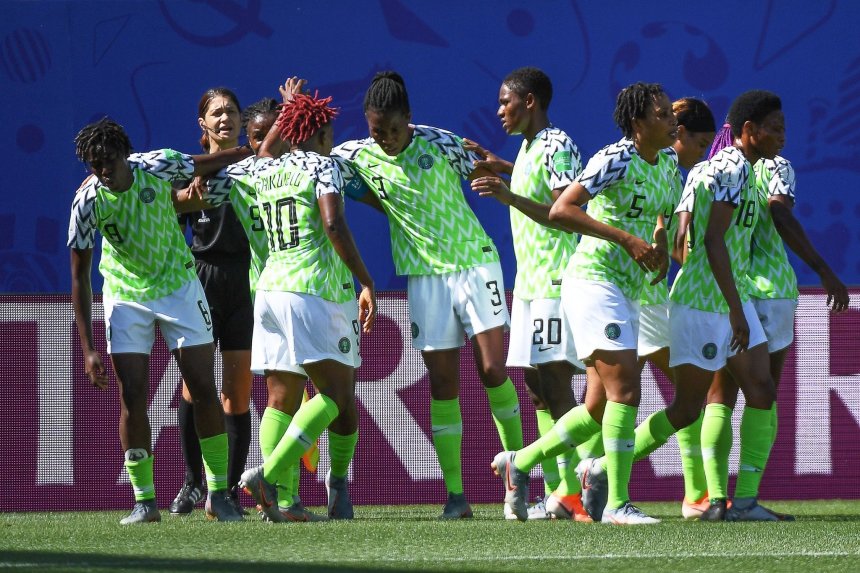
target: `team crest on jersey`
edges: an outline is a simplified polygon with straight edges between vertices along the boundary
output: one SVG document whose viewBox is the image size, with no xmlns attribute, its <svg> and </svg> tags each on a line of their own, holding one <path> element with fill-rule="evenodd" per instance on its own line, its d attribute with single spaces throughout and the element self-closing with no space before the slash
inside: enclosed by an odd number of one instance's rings
<svg viewBox="0 0 860 573">
<path fill-rule="evenodd" d="M 605 328 L 604 332 L 606 337 L 611 340 L 615 340 L 619 338 L 621 334 L 621 329 L 619 325 L 614 323 L 609 323 Z"/>
<path fill-rule="evenodd" d="M 342 337 L 338 343 L 338 347 L 341 352 L 345 354 L 349 352 L 351 348 L 350 340 L 346 337 Z"/>
<path fill-rule="evenodd" d="M 703 346 L 702 351 L 703 357 L 709 360 L 714 358 L 717 353 L 717 347 L 715 343 L 708 343 Z"/>
<path fill-rule="evenodd" d="M 417 339 L 419 332 L 419 328 L 418 326 L 415 322 L 411 322 L 411 335 L 413 339 Z"/>
<path fill-rule="evenodd" d="M 418 158 L 417 163 L 421 169 L 428 170 L 433 166 L 434 162 L 433 157 L 428 154 L 423 154 Z"/>
<path fill-rule="evenodd" d="M 142 188 L 139 193 L 139 198 L 141 202 L 148 204 L 153 202 L 156 194 L 154 189 L 148 187 Z"/>
</svg>

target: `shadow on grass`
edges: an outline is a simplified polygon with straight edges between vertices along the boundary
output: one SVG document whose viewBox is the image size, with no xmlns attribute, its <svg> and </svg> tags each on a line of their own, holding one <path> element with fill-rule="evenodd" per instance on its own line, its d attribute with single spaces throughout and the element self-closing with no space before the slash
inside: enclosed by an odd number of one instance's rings
<svg viewBox="0 0 860 573">
<path fill-rule="evenodd" d="M 271 573 L 289 571 L 299 571 L 313 573 L 335 572 L 340 573 L 364 573 L 381 570 L 379 566 L 364 567 L 317 564 L 302 562 L 256 562 L 215 559 L 174 559 L 121 555 L 107 555 L 87 553 L 62 553 L 18 551 L 0 551 L 0 569 L 10 568 L 15 571 L 44 571 L 48 572 L 71 571 L 123 571 L 196 572 L 219 573 L 251 571 L 255 573 Z M 407 569 L 384 568 L 385 572 L 406 573 Z"/>
</svg>

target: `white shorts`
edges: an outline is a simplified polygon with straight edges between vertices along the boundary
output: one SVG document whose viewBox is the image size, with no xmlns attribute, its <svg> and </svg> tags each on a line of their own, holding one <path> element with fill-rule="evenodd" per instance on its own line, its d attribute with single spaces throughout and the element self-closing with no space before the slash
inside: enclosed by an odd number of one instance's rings
<svg viewBox="0 0 860 573">
<path fill-rule="evenodd" d="M 512 303 L 510 339 L 506 365 L 510 367 L 529 367 L 545 363 L 566 361 L 584 370 L 584 364 L 577 358 L 572 331 L 569 322 L 564 318 L 560 298 L 525 301 L 515 296 Z"/>
<path fill-rule="evenodd" d="M 595 350 L 605 350 L 616 351 L 637 349 L 639 322 L 639 302 L 628 299 L 617 286 L 609 282 L 565 277 L 562 284 L 562 302 L 565 316 L 571 326 L 579 359 L 583 361 L 591 357 Z"/>
<path fill-rule="evenodd" d="M 682 304 L 670 303 L 670 366 L 674 367 L 683 364 L 690 364 L 709 371 L 716 371 L 724 367 L 728 359 L 738 353 L 730 349 L 732 331 L 728 313 L 721 313 L 702 311 Z M 748 349 L 767 342 L 766 337 L 752 302 L 748 301 L 743 304 L 743 310 L 750 330 Z"/>
<path fill-rule="evenodd" d="M 213 343 L 211 315 L 205 294 L 199 280 L 195 277 L 172 293 L 158 299 L 140 303 L 122 300 L 103 298 L 103 302 L 107 340 L 107 350 L 109 354 L 130 353 L 150 354 L 155 337 L 155 326 L 157 325 L 170 351 L 177 349 Z"/>
<path fill-rule="evenodd" d="M 638 353 L 640 357 L 652 354 L 663 348 L 668 348 L 670 344 L 669 327 L 669 303 L 645 305 L 640 306 L 638 343 Z"/>
<path fill-rule="evenodd" d="M 752 300 L 768 342 L 768 353 L 776 352 L 787 347 L 793 342 L 795 313 L 798 301 L 794 299 L 759 299 L 753 298 Z"/>
<path fill-rule="evenodd" d="M 506 302 L 502 271 L 499 263 L 489 263 L 471 268 L 438 275 L 412 275 L 408 277 L 408 299 L 411 322 L 412 343 L 414 348 L 421 351 L 427 351 L 457 348 L 464 345 L 463 332 L 471 339 L 474 335 L 500 326 L 509 327 L 510 318 Z"/>
<path fill-rule="evenodd" d="M 356 301 L 336 303 L 314 295 L 302 293 L 257 290 L 255 299 L 254 330 L 252 344 L 251 371 L 260 375 L 267 371 L 286 371 L 305 375 L 303 365 L 329 359 L 334 360 L 355 368 L 360 367 L 359 344 L 359 330 Z"/>
</svg>

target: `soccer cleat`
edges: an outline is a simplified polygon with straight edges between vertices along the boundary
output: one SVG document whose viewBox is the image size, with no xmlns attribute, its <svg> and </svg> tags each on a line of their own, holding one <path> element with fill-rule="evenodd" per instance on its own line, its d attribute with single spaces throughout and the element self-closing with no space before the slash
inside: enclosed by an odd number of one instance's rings
<svg viewBox="0 0 860 573">
<path fill-rule="evenodd" d="M 239 496 L 239 486 L 235 486 L 229 490 L 229 500 L 240 514 L 247 517 L 248 513 L 244 508 L 241 503 Z"/>
<path fill-rule="evenodd" d="M 727 510 L 727 500 L 720 498 L 716 499 L 711 499 L 709 507 L 699 516 L 699 521 L 725 521 Z"/>
<path fill-rule="evenodd" d="M 257 502 L 259 509 L 268 521 L 277 522 L 282 522 L 286 521 L 285 517 L 280 513 L 277 503 L 277 489 L 275 485 L 265 480 L 263 476 L 263 465 L 245 471 L 241 476 L 239 485 Z"/>
<path fill-rule="evenodd" d="M 518 469 L 514 466 L 515 452 L 508 451 L 498 453 L 491 464 L 494 473 L 502 478 L 505 488 L 505 503 L 518 520 L 525 522 L 528 518 L 528 506 L 529 484 L 530 478 L 529 474 Z"/>
<path fill-rule="evenodd" d="M 546 501 L 546 512 L 554 518 L 567 520 L 568 519 L 584 523 L 592 523 L 593 520 L 583 507 L 581 494 L 579 493 L 562 496 L 552 493 Z"/>
<path fill-rule="evenodd" d="M 471 508 L 467 501 L 464 493 L 456 494 L 449 492 L 447 501 L 439 518 L 442 520 L 449 520 L 469 518 L 473 518 L 473 513 Z"/>
<path fill-rule="evenodd" d="M 734 500 L 732 506 L 726 511 L 725 518 L 726 521 L 772 521 L 770 522 L 780 521 L 779 517 L 773 512 L 758 504 L 756 498 L 749 498 L 741 499 L 739 498 Z"/>
<path fill-rule="evenodd" d="M 319 515 L 309 511 L 299 500 L 288 507 L 279 507 L 279 510 L 283 515 L 287 521 L 294 522 L 315 522 L 326 521 L 330 518 L 324 515 Z"/>
<path fill-rule="evenodd" d="M 354 512 L 348 490 L 348 479 L 345 477 L 332 476 L 330 469 L 325 480 L 328 501 L 327 510 L 329 519 L 337 519 L 350 520 L 354 518 Z"/>
<path fill-rule="evenodd" d="M 207 519 L 228 522 L 244 521 L 243 515 L 233 503 L 227 491 L 222 489 L 221 491 L 209 491 L 207 497 L 205 505 L 205 514 Z"/>
<path fill-rule="evenodd" d="M 169 508 L 170 515 L 175 516 L 182 516 L 190 514 L 197 503 L 203 499 L 203 493 L 201 485 L 186 482 L 182 487 L 173 501 Z"/>
<path fill-rule="evenodd" d="M 587 458 L 580 461 L 575 470 L 580 480 L 582 505 L 594 522 L 601 522 L 604 509 L 608 499 L 608 481 L 606 473 L 597 458 Z"/>
<path fill-rule="evenodd" d="M 647 515 L 638 508 L 628 501 L 624 503 L 621 507 L 614 509 L 605 509 L 602 513 L 602 523 L 621 525 L 640 525 L 661 523 L 659 519 L 653 518 Z"/>
<path fill-rule="evenodd" d="M 551 519 L 551 515 L 547 511 L 546 507 L 545 502 L 542 498 L 538 498 L 533 505 L 528 508 L 528 520 L 544 520 Z"/>
<path fill-rule="evenodd" d="M 702 498 L 696 501 L 691 502 L 685 497 L 682 503 L 682 516 L 686 519 L 698 519 L 710 506 L 709 498 L 707 492 L 706 492 Z"/>
<path fill-rule="evenodd" d="M 126 525 L 144 523 L 161 522 L 161 516 L 156 504 L 155 498 L 150 500 L 136 501 L 130 514 L 121 520 L 119 524 Z"/>
</svg>

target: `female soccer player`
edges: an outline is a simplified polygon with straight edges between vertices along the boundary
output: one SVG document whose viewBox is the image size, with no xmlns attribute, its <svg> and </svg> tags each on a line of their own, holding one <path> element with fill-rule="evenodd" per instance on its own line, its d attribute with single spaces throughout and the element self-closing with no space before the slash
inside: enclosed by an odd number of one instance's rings
<svg viewBox="0 0 860 573">
<path fill-rule="evenodd" d="M 552 85 L 549 77 L 539 69 L 527 67 L 514 70 L 504 80 L 499 91 L 499 115 L 504 130 L 511 135 L 522 135 L 524 139 L 514 165 L 467 140 L 467 149 L 473 149 L 485 159 L 475 164 L 511 176 L 509 187 L 499 176 L 485 176 L 474 179 L 470 186 L 482 196 L 493 197 L 509 207 L 517 265 L 511 321 L 511 330 L 507 366 L 523 368 L 525 382 L 535 406 L 539 434 L 547 433 L 558 419 L 577 404 L 571 386 L 571 375 L 585 367 L 577 358 L 572 333 L 561 307 L 561 289 L 564 266 L 575 251 L 576 235 L 561 230 L 549 222 L 549 211 L 553 202 L 582 170 L 579 150 L 567 134 L 549 123 L 548 109 L 552 96 Z M 544 519 L 550 517 L 591 521 L 581 504 L 580 488 L 575 469 L 579 460 L 574 449 L 556 458 L 544 460 L 545 501 L 529 509 L 528 519 Z M 511 512 L 507 517 L 517 519 Z"/>
<path fill-rule="evenodd" d="M 269 388 L 285 387 L 284 395 L 296 395 L 288 389 L 300 379 L 295 373 L 296 364 L 306 371 L 319 393 L 300 407 L 263 465 L 243 473 L 242 483 L 270 521 L 287 521 L 277 504 L 277 484 L 330 423 L 354 401 L 354 370 L 359 364 L 358 347 L 359 321 L 364 332 L 369 332 L 376 315 L 375 289 L 344 220 L 341 193 L 343 179 L 330 156 L 333 140 L 331 121 L 337 112 L 328 105 L 332 98 L 321 99 L 298 93 L 282 109 L 279 118 L 260 150 L 261 158 L 273 157 L 271 149 L 278 140 L 290 142 L 292 152 L 279 158 L 259 161 L 254 180 L 258 203 L 269 238 L 270 256 L 256 289 L 252 369 L 266 375 Z M 353 274 L 362 286 L 356 318 Z"/>
<path fill-rule="evenodd" d="M 640 313 L 638 347 L 640 369 L 644 367 L 646 361 L 650 361 L 666 375 L 669 380 L 673 380 L 672 371 L 669 365 L 669 300 L 667 279 L 652 286 L 647 277 L 640 298 Z M 704 101 L 694 98 L 685 97 L 672 102 L 673 111 L 678 121 L 678 138 L 673 147 L 680 167 L 686 172 L 704 158 L 715 137 L 716 128 L 713 114 Z M 676 432 L 681 456 L 685 487 L 685 495 L 682 504 L 682 515 L 686 518 L 696 518 L 708 507 L 707 486 L 704 473 L 700 440 L 701 416 L 696 422 Z M 672 209 L 664 214 L 667 232 L 672 233 L 673 212 L 683 187 L 683 180 L 679 179 L 676 195 Z"/>
<path fill-rule="evenodd" d="M 658 272 L 652 282 L 661 281 L 668 268 L 668 254 L 662 217 L 672 204 L 672 189 L 677 177 L 675 160 L 663 150 L 673 144 L 677 135 L 677 122 L 666 94 L 658 84 L 636 83 L 622 90 L 618 96 L 614 117 L 625 138 L 606 147 L 590 159 L 585 169 L 554 203 L 550 211 L 550 221 L 570 232 L 583 233 L 583 238 L 569 262 L 562 287 L 562 305 L 572 327 L 578 356 L 593 372 L 588 384 L 601 388 L 587 391 L 585 404 L 572 409 L 555 424 L 552 431 L 519 452 L 500 452 L 493 462 L 494 469 L 505 480 L 508 501 L 522 520 L 526 518 L 528 471 L 543 458 L 556 455 L 583 442 L 602 429 L 607 459 L 608 489 L 608 509 L 588 510 L 593 519 L 616 524 L 640 524 L 657 522 L 630 503 L 627 488 L 632 463 L 634 426 L 640 395 L 640 376 L 637 360 L 638 303 L 645 272 Z M 582 208 L 590 202 L 587 214 Z"/>
<path fill-rule="evenodd" d="M 503 334 L 510 321 L 497 249 L 466 202 L 459 182 L 464 178 L 473 178 L 488 173 L 472 164 L 481 157 L 464 149 L 462 139 L 447 131 L 433 127 L 411 124 L 411 109 L 403 78 L 395 72 L 378 72 L 365 95 L 364 106 L 370 138 L 340 144 L 333 152 L 343 159 L 341 165 L 350 189 L 363 182 L 365 188 L 359 199 L 372 204 L 379 203 L 389 219 L 393 254 L 397 274 L 408 275 L 408 295 L 414 348 L 420 350 L 430 378 L 432 438 L 449 496 L 441 517 L 447 520 L 473 516 L 464 493 L 461 468 L 462 421 L 459 403 L 459 349 L 463 344 L 464 331 L 473 343 L 475 361 L 481 381 L 485 387 L 501 441 L 506 449 L 522 447 L 522 431 L 517 393 L 505 370 Z"/>
<path fill-rule="evenodd" d="M 103 390 L 109 381 L 100 355 L 94 348 L 92 330 L 92 294 L 90 278 L 94 234 L 97 229 L 104 239 L 100 270 L 104 276 L 104 307 L 109 352 L 121 393 L 120 439 L 136 502 L 131 514 L 120 522 L 124 524 L 160 521 L 155 499 L 151 434 L 147 413 L 148 361 L 157 325 L 176 359 L 198 411 L 195 423 L 205 466 L 208 491 L 205 514 L 211 518 L 232 522 L 243 518 L 227 498 L 227 435 L 224 431 L 223 412 L 217 398 L 213 368 L 212 324 L 207 300 L 194 270 L 193 259 L 177 223 L 171 199 L 171 181 L 208 174 L 249 154 L 247 149 L 234 149 L 208 155 L 188 156 L 169 149 L 131 155 L 131 142 L 122 127 L 107 118 L 83 128 L 75 138 L 77 156 L 94 174 L 77 191 L 72 207 L 68 244 L 71 249 L 72 298 L 87 373 L 92 383 Z"/>
</svg>

